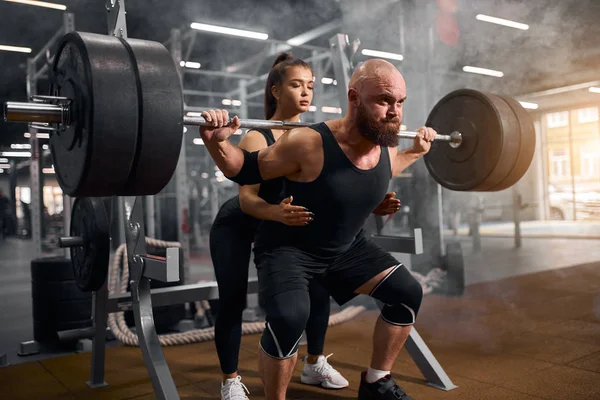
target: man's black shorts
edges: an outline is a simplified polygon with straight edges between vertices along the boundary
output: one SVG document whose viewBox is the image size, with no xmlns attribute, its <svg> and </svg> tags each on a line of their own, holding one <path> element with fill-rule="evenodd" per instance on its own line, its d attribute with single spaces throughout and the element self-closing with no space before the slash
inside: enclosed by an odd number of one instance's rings
<svg viewBox="0 0 600 400">
<path fill-rule="evenodd" d="M 310 278 L 319 280 L 338 304 L 342 305 L 356 296 L 354 291 L 380 273 L 401 263 L 388 253 L 364 236 L 360 235 L 346 251 L 334 257 L 320 257 L 292 246 L 284 246 L 255 250 L 255 262 L 258 273 L 261 303 L 263 303 L 273 296 L 286 291 L 297 289 L 308 290 Z"/>
</svg>

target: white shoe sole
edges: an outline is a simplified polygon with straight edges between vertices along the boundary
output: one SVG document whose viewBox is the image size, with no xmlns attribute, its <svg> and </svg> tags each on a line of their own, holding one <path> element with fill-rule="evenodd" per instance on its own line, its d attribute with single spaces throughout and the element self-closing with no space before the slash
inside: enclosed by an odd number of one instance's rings
<svg viewBox="0 0 600 400">
<path fill-rule="evenodd" d="M 314 385 L 319 385 L 327 389 L 341 389 L 349 386 L 349 384 L 340 385 L 336 385 L 327 380 L 328 381 L 321 381 L 315 378 L 310 377 L 302 373 L 301 376 L 301 382 L 304 384 L 311 385 L 316 386 Z"/>
</svg>

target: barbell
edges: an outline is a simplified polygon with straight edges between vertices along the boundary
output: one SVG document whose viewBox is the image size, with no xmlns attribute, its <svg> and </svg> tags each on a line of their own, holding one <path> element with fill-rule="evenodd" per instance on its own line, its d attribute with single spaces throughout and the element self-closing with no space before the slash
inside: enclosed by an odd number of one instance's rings
<svg viewBox="0 0 600 400">
<path fill-rule="evenodd" d="M 50 92 L 48 96 L 34 96 L 29 103 L 6 102 L 4 106 L 5 121 L 31 123 L 33 128 L 50 130 L 50 147 L 57 179 L 63 192 L 72 197 L 135 196 L 156 194 L 164 188 L 174 173 L 180 154 L 184 125 L 204 126 L 208 123 L 201 117 L 184 116 L 183 94 L 178 68 L 167 49 L 160 43 L 136 39 L 128 39 L 83 32 L 69 32 L 61 38 L 50 72 Z M 431 176 L 445 188 L 463 191 L 496 191 L 512 186 L 522 177 L 531 163 L 535 146 L 535 134 L 531 117 L 515 99 L 461 88 L 445 96 L 437 103 L 425 123 L 439 132 L 424 160 Z M 289 129 L 309 124 L 266 120 L 242 119 L 242 128 Z M 415 138 L 417 132 L 401 131 L 398 135 L 402 138 Z"/>
</svg>

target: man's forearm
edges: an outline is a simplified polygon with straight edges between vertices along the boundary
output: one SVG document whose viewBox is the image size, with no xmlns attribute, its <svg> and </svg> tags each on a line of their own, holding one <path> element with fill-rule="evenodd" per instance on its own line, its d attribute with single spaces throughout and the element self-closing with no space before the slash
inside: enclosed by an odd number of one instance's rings
<svg viewBox="0 0 600 400">
<path fill-rule="evenodd" d="M 412 148 L 408 148 L 398 152 L 395 158 L 395 163 L 394 168 L 395 176 L 396 176 L 403 172 L 407 168 L 411 165 L 418 160 L 423 157 L 423 154 L 415 152 Z"/>
<path fill-rule="evenodd" d="M 232 144 L 229 140 L 227 140 L 220 142 L 212 141 L 204 142 L 205 146 L 213 159 L 214 159 L 217 166 L 223 173 L 227 177 L 232 177 L 238 175 L 244 163 L 244 154 L 242 150 Z"/>
</svg>

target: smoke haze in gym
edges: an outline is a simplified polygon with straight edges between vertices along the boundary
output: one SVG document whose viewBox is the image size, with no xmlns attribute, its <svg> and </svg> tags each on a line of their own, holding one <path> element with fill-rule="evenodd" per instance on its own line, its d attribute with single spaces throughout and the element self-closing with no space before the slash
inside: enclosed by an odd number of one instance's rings
<svg viewBox="0 0 600 400">
<path fill-rule="evenodd" d="M 347 33 L 351 40 L 360 39 L 361 47 L 353 59 L 355 64 L 366 59 L 360 50 L 370 49 L 402 54 L 403 60 L 394 62 L 407 79 L 408 99 L 405 105 L 404 123 L 411 130 L 424 124 L 431 108 L 445 93 L 464 87 L 514 96 L 520 100 L 538 103 L 543 112 L 534 115 L 537 122 L 543 121 L 546 113 L 598 105 L 597 96 L 584 90 L 537 97 L 528 94 L 599 79 L 600 48 L 596 39 L 600 36 L 600 3 L 593 0 L 550 0 L 528 1 L 506 0 L 284 0 L 277 1 L 240 0 L 125 0 L 129 37 L 159 41 L 171 47 L 170 35 L 175 28 L 182 33 L 181 51 L 183 60 L 200 63 L 200 70 L 233 72 L 250 76 L 260 76 L 267 73 L 278 51 L 285 49 L 302 59 L 329 50 L 329 38 L 338 33 Z M 452 226 L 458 221 L 457 232 L 467 255 L 483 260 L 490 254 L 485 244 L 502 239 L 505 252 L 516 252 L 508 230 L 509 239 L 482 238 L 482 249 L 478 254 L 473 248 L 474 238 L 468 235 L 470 221 L 512 223 L 514 198 L 519 198 L 523 207 L 519 217 L 524 221 L 548 220 L 560 210 L 565 220 L 573 220 L 587 205 L 575 209 L 568 202 L 570 193 L 600 193 L 600 187 L 554 185 L 548 165 L 549 150 L 542 146 L 543 124 L 538 124 L 538 145 L 532 166 L 516 187 L 499 193 L 473 193 L 442 191 L 442 219 L 446 240 L 454 240 Z M 425 250 L 423 255 L 408 257 L 415 269 L 424 272 L 440 263 L 438 188 L 429 175 L 422 160 L 391 185 L 406 208 L 386 228 L 391 233 L 409 234 L 412 228 L 423 227 Z M 219 174 L 203 146 L 194 143 L 197 133 L 186 135 L 187 167 L 191 248 L 206 257 L 210 227 L 220 205 L 238 192 L 236 186 Z M 239 100 L 240 79 L 199 75 L 187 68 L 183 80 L 184 89 L 200 93 L 185 96 L 186 105 L 197 108 L 222 107 L 251 118 L 262 118 L 264 80 L 259 79 L 246 88 L 248 97 L 243 107 L 225 104 L 223 100 Z M 62 13 L 39 8 L 0 2 L 0 15 L 6 16 L 0 35 L 8 44 L 32 47 L 36 53 L 61 26 Z M 284 41 L 327 24 L 331 27 L 305 43 L 315 48 L 284 48 L 279 44 L 190 30 L 191 22 L 195 22 L 267 33 L 270 39 Z M 4 83 L 0 87 L 0 101 L 26 101 L 25 82 L 26 56 L 3 52 L 0 61 Z M 102 1 L 54 0 L 65 5 L 75 14 L 75 28 L 82 31 L 106 33 L 106 13 Z M 156 237 L 176 241 L 180 225 L 175 197 L 176 187 L 174 181 L 158 195 Z M 318 85 L 322 77 L 336 78 L 331 63 L 324 61 L 322 75 L 318 77 L 314 103 L 318 108 L 302 117 L 307 121 L 337 118 L 340 114 L 321 112 L 321 106 L 339 107 L 339 93 L 334 85 Z M 7 124 L 0 120 L 2 146 L 24 142 L 23 126 Z M 477 20 L 478 13 L 528 24 L 528 30 L 515 29 Z M 463 72 L 463 66 L 474 66 L 503 72 L 502 78 Z M 467 282 L 496 278 L 497 271 L 467 274 Z M 560 194 L 556 204 L 550 188 Z M 40 81 L 39 90 L 45 90 L 48 82 Z M 402 141 L 401 146 L 410 146 L 410 141 Z M 475 213 L 481 205 L 484 213 Z"/>
</svg>

